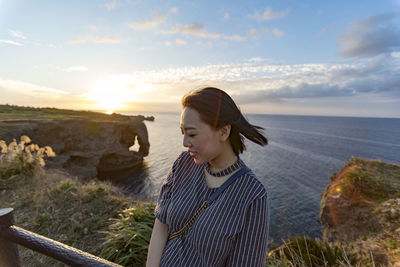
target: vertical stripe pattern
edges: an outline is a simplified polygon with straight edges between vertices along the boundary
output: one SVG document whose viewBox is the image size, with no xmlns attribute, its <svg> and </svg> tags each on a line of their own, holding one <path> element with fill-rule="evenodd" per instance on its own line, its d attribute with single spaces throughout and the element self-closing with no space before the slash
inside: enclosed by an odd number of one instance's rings
<svg viewBox="0 0 400 267">
<path fill-rule="evenodd" d="M 266 190 L 252 172 L 248 172 L 240 177 L 233 183 L 205 210 L 199 216 L 194 223 L 183 235 L 168 241 L 164 250 L 161 261 L 161 266 L 264 266 L 267 249 L 269 218 L 268 198 Z M 207 187 L 204 172 L 204 165 L 196 165 L 188 152 L 183 152 L 174 163 L 162 186 L 155 210 L 155 215 L 162 223 L 167 224 L 169 234 L 173 233 L 182 228 L 200 206 L 217 189 Z"/>
</svg>

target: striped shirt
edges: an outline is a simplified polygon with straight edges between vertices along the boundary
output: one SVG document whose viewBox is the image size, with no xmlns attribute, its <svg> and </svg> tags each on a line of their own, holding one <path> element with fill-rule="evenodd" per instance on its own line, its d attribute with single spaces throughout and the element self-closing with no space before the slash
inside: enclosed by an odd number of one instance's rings
<svg viewBox="0 0 400 267">
<path fill-rule="evenodd" d="M 203 211 L 186 233 L 167 242 L 162 255 L 161 266 L 205 266 L 265 266 L 267 248 L 269 221 L 269 213 L 267 192 L 264 187 L 251 171 L 240 177 L 225 190 L 207 209 Z M 200 206 L 218 188 L 209 188 L 205 180 L 204 165 L 196 165 L 188 152 L 183 152 L 174 163 L 162 186 L 157 204 L 155 208 L 155 215 L 160 221 L 168 226 L 168 233 L 172 234 L 182 228 Z"/>
</svg>

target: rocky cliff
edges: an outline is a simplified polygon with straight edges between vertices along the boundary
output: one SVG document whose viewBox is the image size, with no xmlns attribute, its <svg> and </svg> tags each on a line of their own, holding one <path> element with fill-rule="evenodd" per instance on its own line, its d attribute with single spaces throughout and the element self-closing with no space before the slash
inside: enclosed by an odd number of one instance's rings
<svg viewBox="0 0 400 267">
<path fill-rule="evenodd" d="M 48 161 L 48 166 L 64 169 L 70 173 L 85 178 L 97 177 L 102 178 L 113 178 L 113 174 L 117 175 L 121 171 L 126 173 L 142 164 L 143 158 L 148 155 L 150 145 L 143 116 L 125 116 L 116 114 L 108 115 L 99 113 L 71 111 L 51 109 L 33 109 L 29 110 L 13 107 L 17 112 L 3 112 L 0 116 L 0 139 L 9 142 L 13 139 L 18 139 L 22 134 L 30 137 L 32 141 L 40 146 L 50 145 L 58 156 Z M 139 143 L 140 148 L 136 151 L 128 150 L 135 142 Z"/>
<path fill-rule="evenodd" d="M 352 158 L 339 174 L 333 174 L 331 183 L 324 192 L 321 198 L 319 218 L 323 226 L 323 236 L 324 240 L 339 242 L 343 245 L 362 253 L 372 253 L 376 263 L 386 266 L 400 266 L 400 166 L 379 161 Z"/>
</svg>

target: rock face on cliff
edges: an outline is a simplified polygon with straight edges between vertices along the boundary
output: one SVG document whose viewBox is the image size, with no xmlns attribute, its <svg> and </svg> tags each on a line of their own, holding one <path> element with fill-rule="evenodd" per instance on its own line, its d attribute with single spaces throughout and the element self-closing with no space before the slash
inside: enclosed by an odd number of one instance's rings
<svg viewBox="0 0 400 267">
<path fill-rule="evenodd" d="M 387 265 L 400 266 L 400 166 L 377 161 L 370 161 L 352 158 L 340 173 L 333 175 L 331 184 L 325 190 L 321 198 L 319 218 L 323 226 L 323 239 L 330 241 L 337 241 L 358 251 L 371 252 L 374 257 L 376 263 Z"/>
<path fill-rule="evenodd" d="M 58 156 L 48 161 L 48 166 L 65 169 L 70 173 L 78 176 L 87 178 L 92 177 L 107 178 L 111 179 L 115 177 L 108 177 L 121 171 L 126 172 L 142 165 L 143 157 L 148 156 L 150 143 L 149 145 L 147 130 L 145 125 L 143 116 L 126 116 L 114 114 L 109 115 L 94 113 L 88 116 L 83 113 L 78 115 L 73 115 L 69 114 L 64 116 L 57 114 L 56 118 L 49 119 L 33 115 L 31 119 L 0 119 L 0 139 L 9 142 L 13 139 L 18 139 L 22 135 L 26 135 L 30 137 L 33 143 L 37 143 L 40 146 L 50 145 Z M 138 151 L 130 151 L 129 148 L 135 144 L 135 140 L 139 143 L 140 147 Z"/>
</svg>

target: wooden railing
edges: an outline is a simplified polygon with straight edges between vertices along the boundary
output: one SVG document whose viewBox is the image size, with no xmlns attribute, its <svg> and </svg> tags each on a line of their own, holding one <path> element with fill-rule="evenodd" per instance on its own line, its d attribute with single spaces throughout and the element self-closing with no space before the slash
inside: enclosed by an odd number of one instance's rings
<svg viewBox="0 0 400 267">
<path fill-rule="evenodd" d="M 14 225 L 13 208 L 4 208 L 0 210 L 0 266 L 14 267 L 21 266 L 19 256 L 17 244 L 28 248 L 53 258 L 71 266 L 121 266 L 116 264 L 64 244 L 32 232 L 26 230 Z"/>
</svg>

